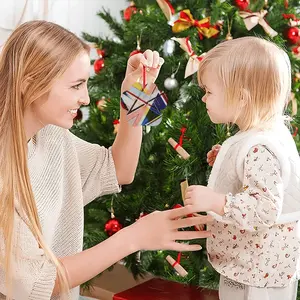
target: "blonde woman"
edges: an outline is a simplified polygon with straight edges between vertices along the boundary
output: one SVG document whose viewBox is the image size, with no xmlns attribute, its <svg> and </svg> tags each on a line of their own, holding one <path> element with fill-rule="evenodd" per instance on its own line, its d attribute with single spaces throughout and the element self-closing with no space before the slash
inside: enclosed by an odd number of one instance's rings
<svg viewBox="0 0 300 300">
<path fill-rule="evenodd" d="M 206 106 L 208 115 L 213 123 L 235 123 L 241 130 L 221 145 L 215 145 L 208 154 L 208 163 L 213 166 L 207 187 L 199 186 L 192 186 L 187 189 L 185 204 L 198 206 L 198 211 L 208 211 L 215 219 L 208 227 L 212 234 L 207 243 L 208 256 L 212 265 L 221 275 L 219 292 L 221 300 L 259 300 L 296 300 L 297 283 L 300 259 L 300 230 L 299 226 L 300 214 L 300 160 L 293 138 L 284 123 L 284 111 L 289 100 L 291 89 L 291 68 L 289 59 L 286 53 L 271 42 L 254 37 L 246 37 L 222 43 L 209 51 L 200 65 L 198 76 L 200 86 L 204 88 L 206 93 L 202 100 Z"/>
<path fill-rule="evenodd" d="M 107 149 L 81 140 L 68 131 L 80 106 L 89 104 L 89 97 L 87 87 L 90 64 L 88 46 L 73 34 L 58 25 L 43 21 L 34 21 L 23 24 L 14 31 L 3 48 L 0 60 L 0 145 L 0 227 L 1 231 L 0 274 L 0 298 L 20 300 L 33 299 L 41 300 L 56 299 L 78 299 L 80 284 L 90 279 L 124 257 L 141 249 L 167 249 L 195 251 L 200 249 L 199 245 L 178 244 L 175 240 L 187 240 L 209 236 L 208 232 L 199 232 L 177 231 L 177 229 L 207 222 L 209 218 L 201 217 L 180 219 L 180 217 L 195 211 L 193 207 L 153 213 L 117 233 L 103 243 L 82 252 L 83 236 L 83 207 L 99 195 L 120 192 L 120 185 L 132 183 L 137 165 L 142 137 L 142 128 L 134 128 L 128 125 L 125 118 L 126 112 L 121 108 L 121 118 L 119 132 L 111 148 Z M 154 81 L 158 75 L 162 61 L 157 52 L 148 50 L 143 54 L 135 55 L 129 59 L 125 78 L 122 85 L 121 92 L 129 88 L 141 75 L 142 64 L 148 67 L 148 80 Z"/>
</svg>

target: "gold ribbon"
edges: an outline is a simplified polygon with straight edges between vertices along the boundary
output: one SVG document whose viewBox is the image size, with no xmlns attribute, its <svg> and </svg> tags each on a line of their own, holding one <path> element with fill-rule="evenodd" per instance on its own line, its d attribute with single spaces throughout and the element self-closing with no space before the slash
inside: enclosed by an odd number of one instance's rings
<svg viewBox="0 0 300 300">
<path fill-rule="evenodd" d="M 219 30 L 211 26 L 210 21 L 210 17 L 207 17 L 199 21 L 194 19 L 191 13 L 190 14 L 190 10 L 186 9 L 187 10 L 180 11 L 180 12 L 175 19 L 176 19 L 173 26 L 172 27 L 173 32 L 177 33 L 185 30 L 193 26 L 196 27 L 199 33 L 200 37 L 203 36 L 209 38 L 219 33 Z"/>
</svg>

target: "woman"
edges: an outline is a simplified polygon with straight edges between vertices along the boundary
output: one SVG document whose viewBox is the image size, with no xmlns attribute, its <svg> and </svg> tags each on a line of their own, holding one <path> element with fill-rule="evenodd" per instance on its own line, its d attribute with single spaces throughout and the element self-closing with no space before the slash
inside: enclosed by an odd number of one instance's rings
<svg viewBox="0 0 300 300">
<path fill-rule="evenodd" d="M 3 299 L 78 299 L 80 284 L 90 279 L 124 257 L 141 249 L 171 249 L 181 251 L 192 251 L 201 249 L 198 245 L 177 244 L 174 240 L 187 240 L 209 236 L 208 232 L 178 232 L 176 229 L 207 222 L 207 217 L 179 218 L 194 211 L 193 207 L 153 213 L 119 232 L 93 248 L 82 251 L 83 235 L 83 206 L 99 196 L 120 191 L 120 185 L 132 183 L 138 161 L 143 129 L 131 127 L 126 121 L 126 112 L 121 108 L 119 132 L 111 148 L 106 149 L 97 145 L 90 144 L 72 135 L 68 130 L 73 125 L 73 121 L 80 106 L 89 104 L 87 85 L 90 66 L 89 47 L 73 34 L 58 25 L 43 21 L 32 21 L 22 25 L 14 31 L 3 48 L 0 63 L 0 112 L 0 137 L 1 141 L 0 154 L 0 208 L 1 248 L 0 291 Z M 147 80 L 154 82 L 160 70 L 161 62 L 158 52 L 148 50 L 143 54 L 138 54 L 130 58 L 121 91 L 127 90 L 141 75 L 142 65 L 148 66 Z"/>
</svg>

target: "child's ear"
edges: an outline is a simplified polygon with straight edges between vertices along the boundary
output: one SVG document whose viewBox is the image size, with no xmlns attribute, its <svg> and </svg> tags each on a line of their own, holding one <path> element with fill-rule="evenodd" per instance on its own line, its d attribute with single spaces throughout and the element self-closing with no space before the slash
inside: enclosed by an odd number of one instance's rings
<svg viewBox="0 0 300 300">
<path fill-rule="evenodd" d="M 244 88 L 241 89 L 240 104 L 240 108 L 243 108 L 248 105 L 251 101 L 251 99 L 250 94 L 248 90 Z"/>
</svg>

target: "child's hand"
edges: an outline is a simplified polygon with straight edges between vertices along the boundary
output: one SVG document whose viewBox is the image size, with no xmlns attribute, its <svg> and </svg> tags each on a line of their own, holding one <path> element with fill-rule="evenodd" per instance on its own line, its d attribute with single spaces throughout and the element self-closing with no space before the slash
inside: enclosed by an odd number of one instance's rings
<svg viewBox="0 0 300 300">
<path fill-rule="evenodd" d="M 139 53 L 134 55 L 130 57 L 127 64 L 127 68 L 125 78 L 122 85 L 122 90 L 126 90 L 130 88 L 138 79 L 142 79 L 143 66 L 147 67 L 146 68 L 146 79 L 148 83 L 154 83 L 158 76 L 161 67 L 164 62 L 164 59 L 160 57 L 158 51 L 146 50 L 143 54 Z"/>
<path fill-rule="evenodd" d="M 195 212 L 195 207 L 191 206 L 184 207 L 163 211 L 157 211 L 143 217 L 133 224 L 125 229 L 129 230 L 129 236 L 134 239 L 133 243 L 136 251 L 139 250 L 160 250 L 189 251 L 196 251 L 201 249 L 201 246 L 197 245 L 191 245 L 175 242 L 178 240 L 190 240 L 210 237 L 210 232 L 204 231 L 178 231 L 178 229 L 192 226 L 200 224 L 205 224 L 213 220 L 210 216 L 189 217 L 181 219 L 183 217 Z"/>
<path fill-rule="evenodd" d="M 213 190 L 205 186 L 197 185 L 193 185 L 188 187 L 186 191 L 184 204 L 187 205 L 191 205 L 197 209 L 197 212 L 205 212 L 212 211 L 220 215 L 224 215 L 224 208 L 226 200 L 225 199 L 225 195 L 214 192 Z"/>
<path fill-rule="evenodd" d="M 209 166 L 213 166 L 217 156 L 221 147 L 221 145 L 217 144 L 213 146 L 211 150 L 207 153 L 207 161 L 209 165 Z"/>
</svg>

